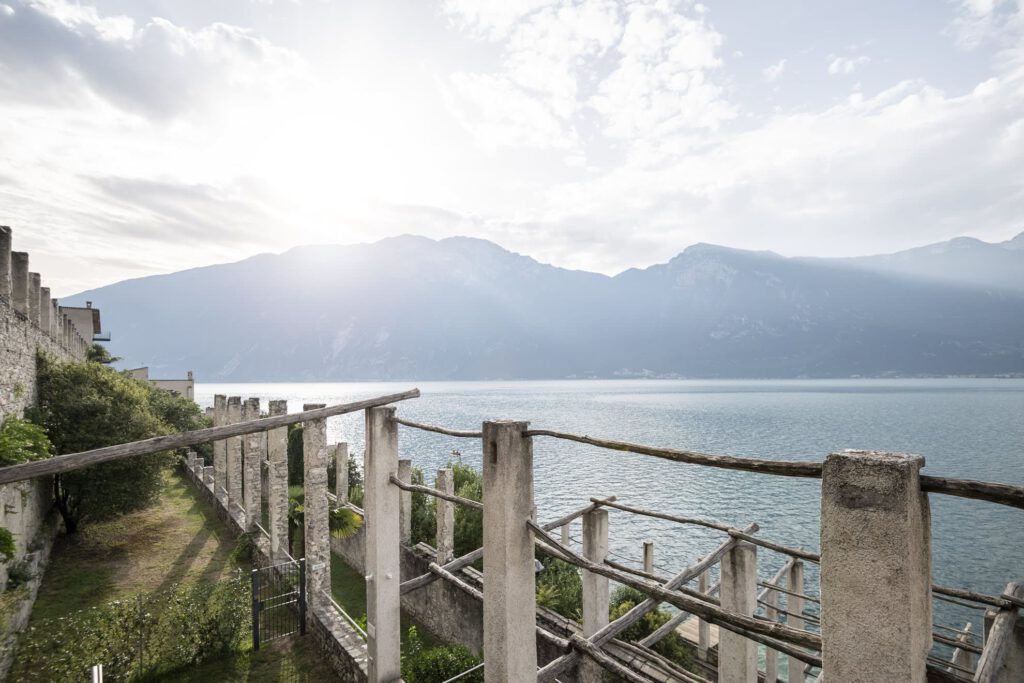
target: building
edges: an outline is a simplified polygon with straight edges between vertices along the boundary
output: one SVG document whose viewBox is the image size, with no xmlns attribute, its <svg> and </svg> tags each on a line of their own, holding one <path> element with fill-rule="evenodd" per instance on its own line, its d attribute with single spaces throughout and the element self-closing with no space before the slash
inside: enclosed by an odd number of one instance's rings
<svg viewBox="0 0 1024 683">
<path fill-rule="evenodd" d="M 92 301 L 87 301 L 85 307 L 77 307 L 61 306 L 60 311 L 68 316 L 76 328 L 86 341 L 110 341 L 109 333 L 105 335 L 102 330 L 100 310 L 92 307 Z"/>
<path fill-rule="evenodd" d="M 194 379 L 192 370 L 187 372 L 186 378 L 182 379 L 151 379 L 149 376 L 149 367 L 141 367 L 125 371 L 128 375 L 134 378 L 147 381 L 156 388 L 175 393 L 194 401 Z"/>
</svg>

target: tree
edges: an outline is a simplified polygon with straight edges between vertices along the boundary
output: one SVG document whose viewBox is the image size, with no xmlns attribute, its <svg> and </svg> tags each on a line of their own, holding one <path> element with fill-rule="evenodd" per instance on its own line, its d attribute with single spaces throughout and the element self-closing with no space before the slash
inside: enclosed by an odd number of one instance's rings
<svg viewBox="0 0 1024 683">
<path fill-rule="evenodd" d="M 45 428 L 57 454 L 67 454 L 149 438 L 171 432 L 172 428 L 155 413 L 151 404 L 151 392 L 148 384 L 128 377 L 100 363 L 60 363 L 41 353 L 37 361 L 38 405 L 30 412 L 34 422 Z M 75 533 L 83 520 L 106 517 L 144 507 L 152 502 L 160 490 L 162 465 L 168 461 L 167 453 L 159 453 L 103 463 L 58 475 L 54 479 L 55 500 L 68 533 Z"/>
<path fill-rule="evenodd" d="M 655 631 L 671 619 L 672 615 L 666 611 L 656 609 L 649 612 L 642 618 L 621 632 L 618 637 L 623 640 L 634 642 L 641 640 Z M 687 669 L 692 666 L 691 650 L 678 633 L 673 631 L 657 642 L 652 649 Z M 620 586 L 611 595 L 609 609 L 611 622 L 630 611 L 634 607 L 645 600 L 647 596 L 632 587 Z"/>
<path fill-rule="evenodd" d="M 106 348 L 97 343 L 94 343 L 87 348 L 87 352 L 86 361 L 93 362 L 108 365 L 122 359 L 119 357 L 112 356 Z"/>
</svg>

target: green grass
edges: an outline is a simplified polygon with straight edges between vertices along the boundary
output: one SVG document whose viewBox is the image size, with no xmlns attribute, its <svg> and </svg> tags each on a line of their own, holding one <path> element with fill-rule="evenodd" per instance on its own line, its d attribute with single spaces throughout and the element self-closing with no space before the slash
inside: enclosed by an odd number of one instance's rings
<svg viewBox="0 0 1024 683">
<path fill-rule="evenodd" d="M 164 477 L 163 490 L 158 501 L 150 508 L 100 522 L 83 524 L 78 535 L 58 537 L 31 618 L 33 625 L 80 610 L 142 593 L 167 589 L 174 585 L 222 580 L 239 569 L 247 571 L 251 568 L 231 557 L 236 542 L 209 505 L 199 499 L 194 488 L 176 473 L 168 471 Z M 274 643 L 258 652 L 251 652 L 251 643 L 242 643 L 239 653 L 219 657 L 199 667 L 164 677 L 162 681 L 293 681 L 299 683 L 334 679 L 333 673 L 323 665 L 311 638 L 295 637 Z"/>
</svg>

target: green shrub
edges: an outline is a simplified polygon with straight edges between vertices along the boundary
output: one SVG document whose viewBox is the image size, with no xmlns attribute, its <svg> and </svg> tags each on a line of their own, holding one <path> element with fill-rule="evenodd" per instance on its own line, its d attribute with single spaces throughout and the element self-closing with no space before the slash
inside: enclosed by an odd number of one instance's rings
<svg viewBox="0 0 1024 683">
<path fill-rule="evenodd" d="M 9 417 L 4 420 L 0 429 L 0 466 L 7 466 L 51 457 L 53 453 L 53 447 L 44 428 L 21 419 L 14 417 Z"/>
<path fill-rule="evenodd" d="M 21 639 L 14 679 L 22 681 L 85 680 L 92 665 L 103 662 L 105 676 L 115 680 L 147 678 L 191 666 L 239 648 L 251 635 L 249 582 L 239 577 L 217 583 L 180 586 L 136 599 L 119 600 L 31 626 Z M 139 644 L 143 647 L 144 659 L 139 661 Z"/>
<path fill-rule="evenodd" d="M 348 508 L 343 507 L 330 510 L 329 525 L 331 535 L 337 538 L 346 538 L 351 536 L 358 532 L 362 525 L 364 519 Z"/>
<path fill-rule="evenodd" d="M 619 634 L 620 639 L 634 642 L 640 640 L 654 632 L 673 617 L 669 612 L 661 610 L 653 610 Z M 692 666 L 691 648 L 686 645 L 682 637 L 677 632 L 671 632 L 652 647 L 655 651 L 685 668 Z M 610 620 L 614 620 L 622 616 L 647 597 L 641 592 L 627 586 L 620 586 L 613 593 L 610 599 Z"/>
<path fill-rule="evenodd" d="M 0 528 L 0 553 L 3 557 L 5 562 L 13 559 L 16 548 L 13 534 L 7 528 Z"/>
<path fill-rule="evenodd" d="M 442 646 L 424 650 L 406 658 L 403 664 L 402 676 L 406 683 L 441 683 L 479 664 L 481 660 L 472 655 L 467 649 L 461 646 Z M 459 679 L 468 683 L 484 683 L 483 669 L 481 668 Z"/>
<path fill-rule="evenodd" d="M 576 567 L 558 559 L 544 556 L 540 559 L 545 568 L 537 574 L 536 586 L 537 604 L 549 608 L 568 618 L 578 621 L 582 619 L 582 583 L 580 574 Z"/>
</svg>

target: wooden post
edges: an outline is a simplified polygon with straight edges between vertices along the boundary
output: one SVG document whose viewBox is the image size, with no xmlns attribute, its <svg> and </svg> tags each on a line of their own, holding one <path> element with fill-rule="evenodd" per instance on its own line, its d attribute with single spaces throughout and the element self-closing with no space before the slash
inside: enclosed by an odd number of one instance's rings
<svg viewBox="0 0 1024 683">
<path fill-rule="evenodd" d="M 582 583 L 583 637 L 588 638 L 609 624 L 609 579 L 586 570 L 582 571 Z M 608 537 L 609 533 L 608 512 L 603 508 L 584 513 L 582 522 L 583 544 L 582 553 L 585 558 L 597 564 L 603 564 L 608 555 Z M 604 669 L 589 658 L 584 658 L 577 672 L 581 683 L 601 683 L 604 679 Z"/>
<path fill-rule="evenodd" d="M 335 479 L 335 494 L 337 498 L 337 503 L 339 507 L 345 506 L 349 499 L 349 449 L 347 443 L 344 442 L 337 444 L 334 454 L 336 474 Z"/>
<path fill-rule="evenodd" d="M 404 490 L 400 490 L 399 497 L 400 521 L 400 540 L 403 545 L 411 545 L 412 535 L 412 492 Z M 398 479 L 407 484 L 412 483 L 412 469 L 411 460 L 407 459 L 400 459 L 398 465 Z"/>
<path fill-rule="evenodd" d="M 802 615 L 805 608 L 805 601 L 803 597 L 805 588 L 804 583 L 804 563 L 800 560 L 795 560 L 788 574 L 788 583 L 787 588 L 789 592 L 786 597 L 787 612 L 797 615 Z M 787 664 L 789 673 L 787 679 L 788 683 L 804 683 L 804 663 L 793 657 L 788 657 Z M 803 630 L 805 626 L 805 621 L 802 616 L 790 616 L 786 617 L 788 625 L 795 629 Z"/>
<path fill-rule="evenodd" d="M 710 643 L 710 625 L 704 620 L 698 618 L 697 626 L 698 634 L 698 658 L 702 661 L 706 661 Z M 698 581 L 698 589 L 700 593 L 706 594 L 710 587 L 709 582 L 710 575 L 708 570 L 704 570 L 699 574 Z"/>
<path fill-rule="evenodd" d="M 823 468 L 821 508 L 821 619 L 823 671 L 830 681 L 899 681 L 907 683 L 925 683 L 927 657 L 932 644 L 930 514 L 927 495 L 921 491 L 919 472 L 925 461 L 919 456 L 868 451 L 847 451 L 827 456 Z"/>
<path fill-rule="evenodd" d="M 721 563 L 721 577 L 720 600 L 723 609 L 749 616 L 754 614 L 756 607 L 757 581 L 756 546 L 746 542 L 739 542 L 723 556 Z M 720 627 L 718 650 L 718 683 L 757 683 L 758 677 L 757 659 L 758 643 Z"/>
<path fill-rule="evenodd" d="M 262 439 L 265 432 L 256 432 L 247 435 L 244 456 L 244 505 L 246 517 L 246 529 L 250 531 L 254 530 L 257 523 L 262 521 L 262 476 L 261 462 L 263 458 L 262 449 Z M 247 409 L 247 416 L 249 420 L 259 419 L 260 413 L 260 398 L 249 398 L 246 403 Z"/>
<path fill-rule="evenodd" d="M 645 540 L 643 543 L 643 563 L 644 571 L 648 573 L 654 573 L 654 542 L 651 540 Z"/>
<path fill-rule="evenodd" d="M 531 438 L 523 435 L 528 426 L 528 422 L 491 421 L 483 423 L 484 581 L 484 670 L 486 683 L 526 682 L 535 679 L 537 670 L 534 544 L 532 533 L 526 523 L 533 511 L 533 455 Z"/>
<path fill-rule="evenodd" d="M 436 502 L 436 564 L 443 565 L 454 559 L 454 504 L 449 501 L 438 498 Z M 438 469 L 435 485 L 438 490 L 451 495 L 455 493 L 453 469 Z"/>
<path fill-rule="evenodd" d="M 229 514 L 233 517 L 237 517 L 242 500 L 242 436 L 227 438 L 227 494 Z M 236 396 L 228 398 L 227 407 L 227 423 L 232 424 L 241 422 L 241 397 Z"/>
<path fill-rule="evenodd" d="M 215 490 L 215 497 L 223 506 L 227 506 L 226 495 L 222 493 L 222 489 L 226 490 L 227 484 L 227 443 L 224 439 L 213 442 L 213 461 Z M 213 424 L 217 427 L 227 425 L 227 397 L 222 394 L 215 394 L 214 401 Z"/>
<path fill-rule="evenodd" d="M 398 474 L 398 438 L 397 425 L 393 420 L 395 409 L 391 407 L 377 407 L 366 410 L 366 444 L 364 470 L 364 521 L 366 549 L 365 553 L 367 610 L 368 683 L 390 683 L 400 678 L 400 534 L 399 489 L 390 482 L 390 477 Z"/>
<path fill-rule="evenodd" d="M 303 422 L 304 510 L 304 537 L 305 549 L 307 598 L 314 607 L 328 603 L 324 593 L 330 593 L 330 554 L 329 503 L 327 497 L 327 464 L 326 419 L 322 418 Z M 323 408 L 325 404 L 305 404 L 303 411 Z"/>
<path fill-rule="evenodd" d="M 288 546 L 289 533 L 288 498 L 287 427 L 280 427 L 268 431 L 268 506 L 272 556 L 275 561 L 283 561 L 288 558 L 291 550 Z M 287 400 L 272 400 L 269 404 L 269 412 L 271 416 L 283 415 L 287 413 Z"/>
</svg>

